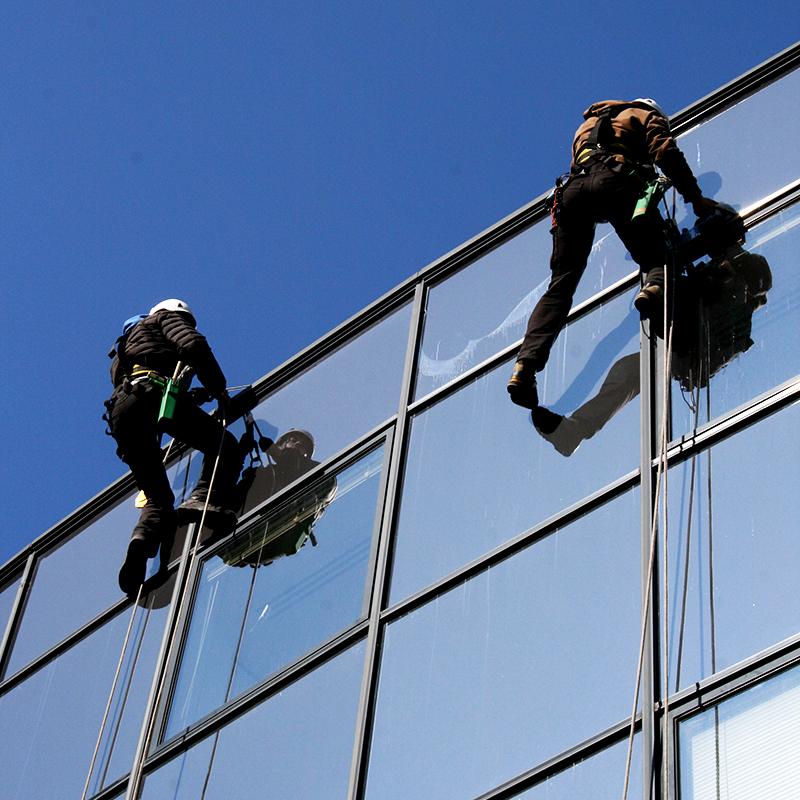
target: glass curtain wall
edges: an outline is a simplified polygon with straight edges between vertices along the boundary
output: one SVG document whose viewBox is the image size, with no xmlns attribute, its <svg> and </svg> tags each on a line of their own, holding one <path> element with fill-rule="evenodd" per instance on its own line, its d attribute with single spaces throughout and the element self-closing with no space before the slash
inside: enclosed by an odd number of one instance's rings
<svg viewBox="0 0 800 800">
<path fill-rule="evenodd" d="M 509 403 L 505 388 L 525 322 L 549 280 L 550 225 L 543 204 L 515 225 L 488 232 L 481 256 L 424 271 L 383 307 L 343 328 L 262 384 L 254 421 L 272 442 L 241 478 L 239 529 L 223 539 L 202 535 L 196 559 L 178 564 L 186 529 L 152 576 L 128 637 L 132 607 L 116 588 L 116 574 L 138 512 L 130 495 L 37 549 L 1 574 L 0 627 L 9 627 L 0 685 L 2 792 L 18 798 L 82 796 L 108 800 L 251 797 L 454 800 L 620 796 L 627 777 L 630 797 L 642 796 L 643 763 L 664 761 L 671 796 L 685 798 L 797 796 L 800 786 L 792 758 L 800 648 L 796 519 L 800 366 L 796 327 L 800 154 L 795 142 L 800 71 L 789 72 L 731 104 L 721 89 L 720 106 L 680 138 L 705 193 L 747 212 L 747 242 L 697 266 L 675 287 L 685 296 L 670 367 L 668 464 L 659 519 L 653 615 L 655 641 L 643 658 L 655 670 L 656 732 L 633 720 L 633 759 L 628 763 L 649 529 L 643 534 L 643 472 L 655 469 L 641 451 L 656 440 L 661 398 L 640 376 L 652 348 L 662 366 L 665 346 L 644 336 L 632 303 L 638 283 L 635 266 L 609 227 L 601 226 L 569 321 L 539 382 L 542 403 L 561 419 L 551 434 L 535 429 L 527 412 Z M 200 462 L 190 452 L 170 470 L 178 498 L 192 488 Z M 678 201 L 673 212 L 680 227 L 694 223 Z M 778 776 L 769 784 L 755 780 L 765 769 Z M 770 147 L 758 135 L 770 119 Z"/>
</svg>

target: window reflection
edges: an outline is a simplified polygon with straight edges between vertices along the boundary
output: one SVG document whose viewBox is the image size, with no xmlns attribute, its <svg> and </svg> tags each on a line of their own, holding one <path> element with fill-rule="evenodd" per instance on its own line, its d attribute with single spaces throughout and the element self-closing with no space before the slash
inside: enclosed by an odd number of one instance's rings
<svg viewBox="0 0 800 800">
<path fill-rule="evenodd" d="M 339 474 L 323 477 L 318 483 L 236 536 L 204 564 L 175 692 L 167 732 L 169 737 L 327 639 L 363 616 L 367 570 L 376 516 L 383 451 L 382 446 Z"/>
<path fill-rule="evenodd" d="M 800 178 L 800 156 L 795 135 L 800 105 L 800 70 L 796 70 L 706 122 L 679 137 L 679 144 L 698 179 L 703 194 L 728 203 L 739 209 L 750 206 Z M 679 198 L 678 220 L 682 220 L 687 214 Z M 769 146 L 765 146 L 765 120 L 769 121 Z"/>
<path fill-rule="evenodd" d="M 0 698 L 0 728 L 3 732 L 0 760 L 4 796 L 27 800 L 39 800 L 44 797 L 81 797 L 130 619 L 128 609 Z M 149 603 L 147 609 L 138 609 L 89 787 L 89 796 L 123 776 L 130 768 L 142 721 L 167 612 L 153 609 Z"/>
<path fill-rule="evenodd" d="M 531 312 L 550 281 L 549 265 L 552 245 L 549 216 L 432 288 L 428 295 L 423 338 L 418 367 L 416 400 L 449 382 L 519 339 L 523 336 Z M 576 304 L 588 299 L 637 268 L 609 225 L 599 225 L 583 282 L 574 298 Z"/>
<path fill-rule="evenodd" d="M 800 544 L 796 532 L 800 509 L 800 499 L 796 488 L 800 479 L 800 465 L 797 458 L 800 406 L 794 405 L 670 470 L 668 482 L 669 512 L 669 549 L 670 691 L 689 686 L 799 632 L 800 604 L 797 587 L 800 582 Z"/>
<path fill-rule="evenodd" d="M 558 340 L 539 385 L 543 403 L 555 413 L 572 417 L 605 387 L 607 391 L 595 405 L 606 404 L 602 415 L 596 408 L 596 423 L 605 414 L 604 429 L 566 459 L 560 441 L 540 434 L 531 424 L 531 414 L 510 403 L 505 388 L 511 368 L 504 364 L 413 418 L 396 540 L 390 602 L 395 603 L 571 505 L 639 466 L 639 403 L 617 403 L 611 409 L 609 385 L 620 376 L 620 361 L 625 365 L 638 358 L 638 315 L 632 307 L 632 292 L 607 303 L 566 328 Z M 630 369 L 624 378 L 631 384 Z"/>
<path fill-rule="evenodd" d="M 699 302 L 701 329 L 693 334 L 694 352 L 702 358 L 688 358 L 680 352 L 680 342 L 673 372 L 672 402 L 673 418 L 673 436 L 679 436 L 745 403 L 800 373 L 800 342 L 796 334 L 800 292 L 800 275 L 797 266 L 800 243 L 800 206 L 794 206 L 749 231 L 745 250 L 723 259 L 731 264 L 732 279 L 710 281 L 710 289 L 717 293 Z M 717 269 L 712 261 L 709 268 Z"/>
<path fill-rule="evenodd" d="M 400 401 L 401 386 L 408 342 L 412 305 L 407 304 L 272 394 L 252 411 L 261 432 L 277 443 L 290 431 L 307 431 L 314 440 L 314 462 L 307 462 L 306 466 L 325 461 L 397 413 Z M 257 495 L 263 499 L 263 490 Z M 244 425 L 237 423 L 239 431 Z"/>
<path fill-rule="evenodd" d="M 610 797 L 621 797 L 624 786 L 628 744 L 626 740 L 578 763 L 518 796 L 518 800 L 606 800 Z M 635 735 L 628 785 L 628 796 L 633 798 L 641 795 L 642 774 L 641 736 Z"/>
<path fill-rule="evenodd" d="M 363 642 L 346 651 L 267 700 L 214 735 L 206 739 L 146 778 L 141 800 L 230 800 L 260 800 L 265 797 L 297 800 L 346 799 L 365 650 Z"/>
<path fill-rule="evenodd" d="M 759 684 L 714 707 L 683 722 L 679 727 L 680 767 L 680 797 L 686 800 L 693 798 L 794 798 L 800 795 L 800 762 L 796 757 L 800 742 L 800 670 L 796 668 L 770 680 Z"/>
<path fill-rule="evenodd" d="M 475 797 L 629 716 L 640 632 L 640 544 L 638 491 L 631 491 L 389 625 L 385 635 L 366 792 L 366 800 L 436 800 L 457 797 Z"/>
<path fill-rule="evenodd" d="M 135 495 L 130 495 L 78 533 L 44 556 L 38 563 L 7 671 L 9 676 L 55 645 L 122 598 L 117 579 L 119 567 L 124 558 L 131 531 L 141 512 L 134 505 Z M 176 502 L 182 502 L 181 493 L 187 456 L 167 470 L 176 495 Z M 149 577 L 153 577 L 159 567 L 158 560 L 150 564 Z M 201 459 L 195 459 L 198 470 Z"/>
<path fill-rule="evenodd" d="M 312 458 L 316 448 L 315 439 L 310 432 L 302 430 L 292 430 L 287 432 L 268 448 L 266 454 L 266 463 L 251 464 L 244 471 L 238 487 L 241 504 L 240 515 L 245 513 L 256 507 L 270 497 L 288 486 L 307 472 L 319 465 L 319 461 Z"/>
</svg>

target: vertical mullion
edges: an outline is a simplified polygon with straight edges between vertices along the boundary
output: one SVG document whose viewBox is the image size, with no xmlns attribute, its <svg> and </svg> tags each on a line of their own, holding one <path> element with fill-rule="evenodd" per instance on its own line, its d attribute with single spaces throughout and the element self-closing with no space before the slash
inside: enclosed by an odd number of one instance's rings
<svg viewBox="0 0 800 800">
<path fill-rule="evenodd" d="M 411 403 L 415 384 L 416 364 L 422 333 L 423 308 L 426 294 L 424 282 L 420 281 L 416 287 L 398 416 L 392 444 L 392 453 L 384 503 L 384 511 L 374 579 L 364 668 L 357 719 L 348 793 L 348 800 L 354 800 L 363 795 L 367 768 L 369 734 L 375 706 L 383 631 L 380 619 L 389 585 L 390 554 L 392 545 L 392 533 L 406 448 L 406 433 L 408 425 L 408 407 Z"/>
<path fill-rule="evenodd" d="M 163 673 L 169 669 L 173 655 L 173 640 L 181 635 L 181 620 L 189 619 L 190 615 L 184 612 L 177 600 L 187 595 L 183 592 L 184 584 L 195 576 L 187 574 L 191 565 L 195 575 L 199 573 L 197 559 L 191 564 L 194 540 L 199 535 L 198 524 L 191 524 L 188 529 L 174 587 L 172 600 L 158 655 L 138 741 L 136 747 L 124 800 L 135 800 L 133 793 L 135 782 L 139 791 L 143 783 L 143 768 L 148 754 L 145 750 L 148 743 L 150 724 L 151 718 L 158 713 L 157 700 L 159 696 L 161 681 L 171 677 Z M 130 780 L 135 775 L 139 776 L 137 781 Z"/>
<path fill-rule="evenodd" d="M 641 594 L 642 614 L 649 607 L 643 627 L 644 643 L 641 680 L 642 738 L 642 800 L 655 800 L 658 796 L 660 783 L 657 772 L 658 763 L 655 706 L 657 695 L 657 657 L 656 627 L 658 591 L 658 569 L 657 546 L 652 534 L 653 516 L 656 503 L 653 460 L 655 455 L 657 436 L 657 394 L 655 390 L 655 345 L 648 326 L 648 333 L 641 327 L 640 340 L 641 442 L 640 488 L 641 492 Z M 652 559 L 652 581 L 647 581 Z"/>
<path fill-rule="evenodd" d="M 4 679 L 6 670 L 9 662 L 12 649 L 29 594 L 28 590 L 33 581 L 36 563 L 36 554 L 32 552 L 29 556 L 22 573 L 15 598 L 4 633 L 0 642 L 0 682 Z"/>
</svg>

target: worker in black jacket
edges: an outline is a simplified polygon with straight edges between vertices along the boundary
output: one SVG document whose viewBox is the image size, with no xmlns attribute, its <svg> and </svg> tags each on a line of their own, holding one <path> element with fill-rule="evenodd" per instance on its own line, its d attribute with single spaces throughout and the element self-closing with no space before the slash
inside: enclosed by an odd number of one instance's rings
<svg viewBox="0 0 800 800">
<path fill-rule="evenodd" d="M 196 330 L 194 314 L 183 301 L 172 299 L 158 304 L 145 316 L 130 319 L 114 350 L 111 371 L 114 392 L 107 403 L 110 432 L 118 444 L 117 453 L 129 467 L 146 501 L 128 547 L 126 557 L 119 574 L 119 586 L 126 594 L 135 595 L 145 578 L 147 559 L 155 557 L 162 542 L 172 540 L 180 517 L 182 522 L 199 519 L 206 507 L 206 519 L 214 517 L 218 526 L 226 521 L 235 526 L 235 514 L 229 507 L 242 464 L 242 456 L 236 439 L 219 420 L 207 414 L 185 396 L 179 395 L 172 417 L 159 420 L 165 378 L 175 377 L 178 364 L 190 368 L 212 397 L 217 399 L 223 410 L 229 401 L 225 378 L 205 338 Z M 190 498 L 175 512 L 174 497 L 166 472 L 159 442 L 162 431 L 205 455 L 200 478 Z M 219 461 L 210 494 L 212 476 L 218 452 Z"/>
<path fill-rule="evenodd" d="M 533 311 L 507 389 L 513 402 L 531 410 L 539 406 L 535 372 L 544 370 L 553 344 L 566 322 L 574 295 L 587 263 L 598 222 L 610 222 L 642 272 L 644 285 L 634 301 L 643 319 L 658 317 L 663 301 L 665 250 L 664 232 L 657 218 L 647 214 L 632 220 L 633 213 L 647 183 L 656 177 L 654 165 L 663 171 L 700 218 L 714 212 L 716 202 L 702 195 L 691 169 L 671 134 L 668 119 L 661 107 L 651 99 L 638 99 L 633 101 L 602 101 L 591 106 L 584 114 L 585 121 L 576 132 L 572 146 L 573 159 L 569 177 L 556 188 L 553 209 L 553 247 L 550 265 L 552 273 L 550 284 Z"/>
</svg>

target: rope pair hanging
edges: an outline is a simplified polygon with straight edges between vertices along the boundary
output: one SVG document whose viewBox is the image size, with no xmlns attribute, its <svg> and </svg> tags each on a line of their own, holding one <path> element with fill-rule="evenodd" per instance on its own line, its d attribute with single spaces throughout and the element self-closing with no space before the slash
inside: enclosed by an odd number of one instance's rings
<svg viewBox="0 0 800 800">
<path fill-rule="evenodd" d="M 668 281 L 665 281 L 663 319 L 669 321 L 662 379 L 662 414 L 657 461 L 657 474 L 650 533 L 648 565 L 634 698 L 628 744 L 623 792 L 623 800 L 627 800 L 636 717 L 640 690 L 654 576 L 659 510 L 660 503 L 663 511 L 662 562 L 666 572 L 669 563 L 668 542 L 668 527 L 667 430 L 670 401 L 671 368 L 673 349 L 673 315 L 669 315 Z M 683 651 L 687 603 L 689 556 L 697 454 L 692 457 L 692 466 L 686 550 L 682 580 L 683 584 L 675 691 L 679 690 Z M 709 594 L 712 674 L 716 671 L 712 504 L 711 455 L 709 450 L 708 476 L 709 574 Z M 664 575 L 662 601 L 662 671 L 665 687 L 662 720 L 669 720 L 669 610 L 668 574 Z M 664 752 L 661 762 L 662 796 L 669 797 L 670 737 L 665 727 L 663 732 Z M 689 407 L 694 413 L 694 429 L 699 425 L 699 388 Z M 698 386 L 705 382 L 707 415 L 710 422 L 710 380 L 698 380 Z M 719 733 L 717 716 L 716 733 L 717 793 L 719 798 Z M 704 341 L 696 343 L 701 353 L 708 359 L 708 336 Z M 667 219 L 674 219 L 675 208 L 673 195 L 673 212 Z"/>
<path fill-rule="evenodd" d="M 132 612 L 124 642 L 95 747 L 81 799 L 86 800 L 89 787 L 107 722 L 122 667 L 128 646 L 138 606 L 142 596 L 143 583 L 139 588 Z M 162 668 L 158 680 L 158 687 L 155 700 L 149 716 L 144 743 L 141 756 L 134 765 L 129 778 L 129 790 L 126 795 L 136 799 L 140 790 L 144 764 L 153 734 L 156 712 L 160 704 L 166 681 L 166 670 Z M 200 521 L 190 528 L 191 551 L 186 576 L 190 575 L 195 562 L 207 514 L 209 503 L 217 473 L 227 427 L 224 409 L 221 406 L 222 418 L 222 431 L 207 494 Z M 179 599 L 176 612 L 173 618 L 176 622 L 181 619 L 188 596 L 188 580 L 185 580 L 180 588 Z M 175 637 L 171 635 L 166 656 L 161 666 L 169 663 L 174 649 Z M 164 464 L 168 459 L 174 443 L 174 438 L 170 443 L 164 458 Z"/>
<path fill-rule="evenodd" d="M 669 313 L 670 309 L 669 273 L 664 282 L 662 318 L 666 329 L 666 349 L 662 374 L 662 415 L 659 437 L 656 483 L 653 499 L 653 511 L 651 521 L 649 541 L 647 578 L 642 613 L 642 620 L 635 688 L 628 743 L 623 791 L 623 800 L 627 800 L 635 729 L 635 721 L 639 698 L 644 659 L 644 650 L 647 638 L 647 627 L 651 609 L 651 599 L 654 576 L 659 512 L 659 504 L 662 500 L 661 484 L 663 479 L 664 488 L 663 495 L 664 530 L 663 543 L 664 549 L 663 560 L 667 564 L 666 535 L 667 501 L 667 456 L 670 382 L 673 341 L 673 315 Z M 667 606 L 667 581 L 664 581 L 664 630 L 667 630 L 666 610 Z M 663 762 L 663 778 L 665 789 L 668 773 L 668 753 L 666 753 Z M 668 649 L 665 636 L 664 651 L 664 670 L 668 670 Z M 675 196 L 673 192 L 673 207 L 671 216 L 667 207 L 667 224 L 674 220 Z M 668 259 L 667 273 L 673 269 L 672 259 Z"/>
<path fill-rule="evenodd" d="M 638 705 L 647 633 L 647 624 L 650 614 L 650 601 L 654 575 L 659 509 L 659 499 L 661 495 L 661 483 L 664 479 L 665 488 L 663 500 L 666 513 L 666 481 L 667 429 L 669 402 L 669 380 L 673 333 L 671 323 L 667 330 L 667 344 L 663 374 L 662 418 L 660 430 L 657 463 L 657 474 L 650 533 L 647 577 L 642 615 L 642 622 L 635 688 L 626 760 L 625 776 L 622 798 L 626 800 L 629 784 L 635 726 L 636 712 Z M 664 297 L 664 320 L 667 320 L 668 292 L 665 286 Z M 665 768 L 668 764 L 668 757 L 663 759 Z"/>
</svg>

